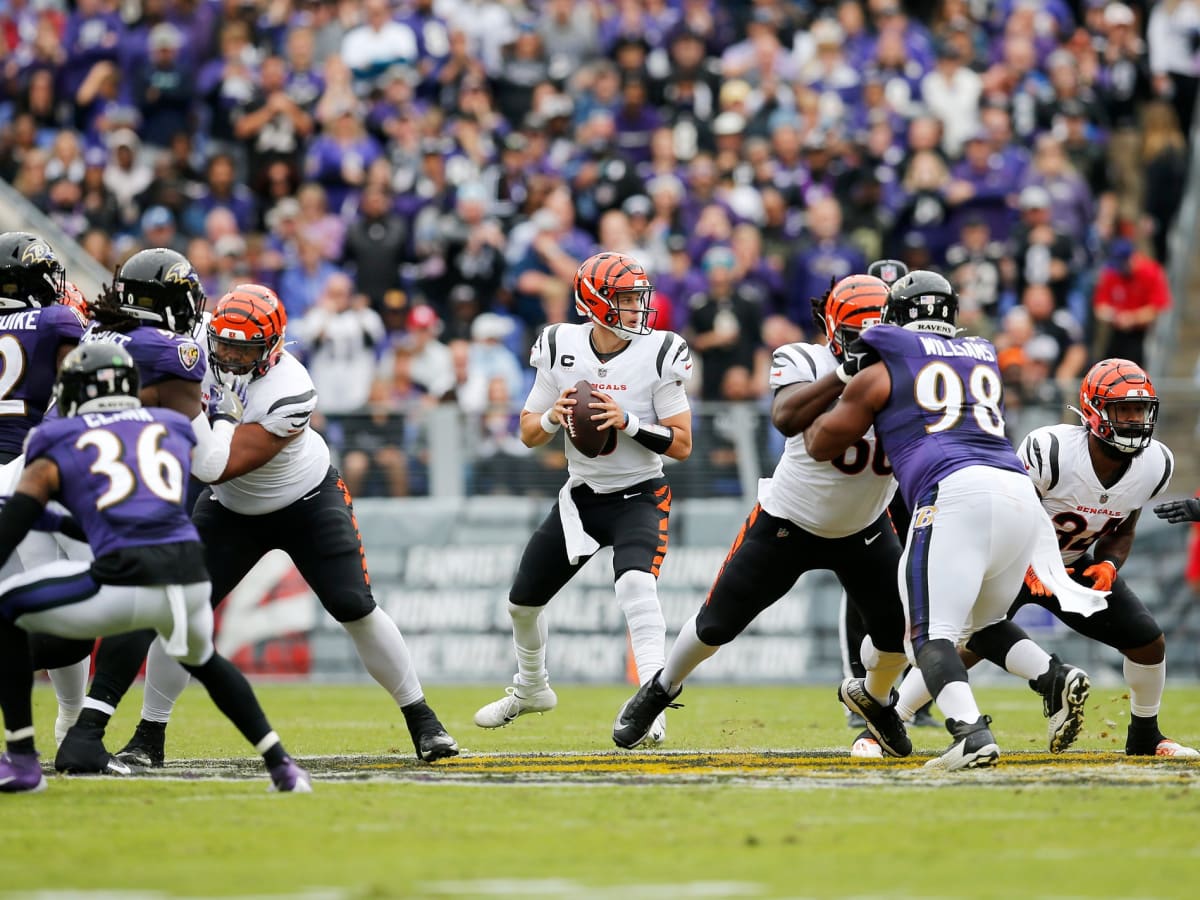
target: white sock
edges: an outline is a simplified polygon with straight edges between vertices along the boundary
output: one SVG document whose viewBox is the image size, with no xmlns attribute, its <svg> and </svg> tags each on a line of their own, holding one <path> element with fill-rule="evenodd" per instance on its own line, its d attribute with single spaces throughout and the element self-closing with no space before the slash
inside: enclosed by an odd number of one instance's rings
<svg viewBox="0 0 1200 900">
<path fill-rule="evenodd" d="M 616 596 L 627 622 L 639 683 L 644 684 L 660 670 L 664 668 L 666 652 L 666 625 L 657 595 L 657 579 L 648 572 L 627 571 L 615 583 Z"/>
<path fill-rule="evenodd" d="M 674 693 L 677 687 L 681 687 L 687 676 L 703 662 L 712 656 L 719 650 L 719 646 L 708 645 L 702 642 L 698 636 L 695 615 L 683 625 L 666 661 L 662 675 L 658 680 L 669 693 Z"/>
<path fill-rule="evenodd" d="M 404 707 L 423 698 L 423 692 L 408 649 L 397 625 L 380 607 L 376 606 L 367 616 L 355 621 L 341 623 L 356 645 L 356 651 L 370 675 L 393 697 L 399 706 Z"/>
<path fill-rule="evenodd" d="M 157 639 L 152 642 L 148 653 L 141 719 L 162 724 L 168 723 L 174 706 L 186 688 L 190 680 L 190 675 L 174 658 L 167 654 L 162 640 Z"/>
<path fill-rule="evenodd" d="M 866 673 L 864 686 L 869 694 L 877 701 L 885 706 L 890 703 L 892 688 L 907 664 L 907 656 L 902 652 L 881 652 L 875 647 L 869 635 L 864 638 L 860 649 L 861 657 Z"/>
<path fill-rule="evenodd" d="M 544 606 L 522 606 L 510 603 L 508 608 L 513 628 L 513 637 L 518 666 L 517 680 L 519 685 L 534 688 L 539 688 L 548 683 L 548 673 L 545 665 L 548 634 L 548 624 L 544 615 Z"/>
<path fill-rule="evenodd" d="M 1138 664 L 1125 657 L 1123 665 L 1123 673 L 1130 690 L 1130 706 L 1132 714 L 1141 717 L 1157 716 L 1160 709 L 1162 696 L 1165 684 L 1165 660 L 1159 663 L 1150 665 Z"/>
<path fill-rule="evenodd" d="M 1004 668 L 1010 673 L 1030 681 L 1035 680 L 1048 672 L 1052 662 L 1050 655 L 1043 649 L 1030 639 L 1026 638 L 1019 641 L 1010 648 L 1004 660 Z"/>
<path fill-rule="evenodd" d="M 61 744 L 71 726 L 75 723 L 83 707 L 83 702 L 86 694 L 88 677 L 90 670 L 90 655 L 75 664 L 47 671 L 54 688 L 58 705 L 58 711 L 55 723 L 55 736 L 57 744 Z"/>
<path fill-rule="evenodd" d="M 918 710 L 932 699 L 930 692 L 918 667 L 914 666 L 904 678 L 898 690 L 899 696 L 896 707 L 898 714 L 903 721 L 907 721 L 913 718 Z"/>
<path fill-rule="evenodd" d="M 947 719 L 953 719 L 965 724 L 975 723 L 980 719 L 981 715 L 968 683 L 964 681 L 951 681 L 945 685 L 935 701 L 940 709 Z"/>
</svg>

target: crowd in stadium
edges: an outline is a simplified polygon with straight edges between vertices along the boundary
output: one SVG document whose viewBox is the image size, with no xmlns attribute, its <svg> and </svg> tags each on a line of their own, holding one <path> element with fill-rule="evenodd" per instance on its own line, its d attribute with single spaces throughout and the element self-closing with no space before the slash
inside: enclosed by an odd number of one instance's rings
<svg viewBox="0 0 1200 900">
<path fill-rule="evenodd" d="M 633 254 L 656 284 L 657 327 L 686 334 L 699 360 L 696 400 L 762 402 L 771 348 L 814 335 L 809 299 L 881 256 L 946 272 L 961 296 L 961 325 L 998 343 L 1011 408 L 1060 403 L 1092 359 L 1108 354 L 1142 361 L 1147 328 L 1171 303 L 1165 276 L 1168 230 L 1177 210 L 1200 71 L 1200 2 L 1126 3 L 1101 0 L 800 0 L 126 0 L 5 0 L 0 9 L 0 173 L 109 270 L 143 247 L 174 247 L 193 263 L 212 302 L 237 282 L 254 281 L 276 288 L 287 309 L 290 337 L 310 368 L 349 483 L 364 492 L 409 493 L 406 445 L 414 417 L 393 414 L 448 400 L 479 416 L 488 441 L 516 452 L 515 419 L 531 377 L 524 357 L 542 325 L 575 319 L 571 282 L 579 263 L 600 248 Z"/>
</svg>

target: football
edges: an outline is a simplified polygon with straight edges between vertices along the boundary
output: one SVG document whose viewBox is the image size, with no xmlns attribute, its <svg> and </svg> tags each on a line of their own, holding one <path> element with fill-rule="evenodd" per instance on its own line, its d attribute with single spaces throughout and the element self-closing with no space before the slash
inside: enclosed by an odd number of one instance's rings
<svg viewBox="0 0 1200 900">
<path fill-rule="evenodd" d="M 572 396 L 576 401 L 573 413 L 567 416 L 564 424 L 568 438 L 580 453 L 592 459 L 610 450 L 616 441 L 616 429 L 598 430 L 597 425 L 590 417 L 597 411 L 589 409 L 589 405 L 595 398 L 590 383 L 581 379 L 575 386 L 575 392 Z"/>
</svg>

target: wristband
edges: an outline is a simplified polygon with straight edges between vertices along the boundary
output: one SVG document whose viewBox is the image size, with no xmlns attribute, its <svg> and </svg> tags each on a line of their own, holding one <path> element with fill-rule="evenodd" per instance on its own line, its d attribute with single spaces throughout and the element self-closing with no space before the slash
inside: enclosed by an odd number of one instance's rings
<svg viewBox="0 0 1200 900">
<path fill-rule="evenodd" d="M 627 436 L 632 437 L 636 436 L 640 430 L 641 424 L 639 418 L 634 414 L 629 412 L 625 412 L 625 422 L 621 429 Z"/>
<path fill-rule="evenodd" d="M 639 424 L 637 432 L 632 435 L 633 440 L 655 453 L 665 454 L 672 444 L 674 437 L 674 430 L 665 426 L 654 424 L 647 424 L 643 425 Z"/>
<path fill-rule="evenodd" d="M 553 412 L 553 407 L 543 412 L 540 419 L 540 424 L 543 431 L 549 434 L 553 434 L 561 428 L 561 423 L 554 421 L 550 418 Z"/>
</svg>

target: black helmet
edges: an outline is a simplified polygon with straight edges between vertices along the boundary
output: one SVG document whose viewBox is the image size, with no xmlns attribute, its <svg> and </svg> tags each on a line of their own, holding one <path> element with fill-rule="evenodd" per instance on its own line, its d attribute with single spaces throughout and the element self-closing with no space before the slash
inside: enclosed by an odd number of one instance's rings
<svg viewBox="0 0 1200 900">
<path fill-rule="evenodd" d="M 65 287 L 65 270 L 47 242 L 36 235 L 26 232 L 7 232 L 0 235 L 0 309 L 22 309 L 52 305 L 57 302 Z"/>
<path fill-rule="evenodd" d="M 62 416 L 73 416 L 85 413 L 123 410 L 140 406 L 139 394 L 140 380 L 137 368 L 129 352 L 120 345 L 112 342 L 90 342 L 78 345 L 62 360 L 54 390 L 54 400 Z"/>
<path fill-rule="evenodd" d="M 867 274 L 878 278 L 884 282 L 889 288 L 898 280 L 909 273 L 908 266 L 902 261 L 894 259 L 880 259 L 871 263 L 867 270 Z"/>
<path fill-rule="evenodd" d="M 164 248 L 152 248 L 135 253 L 120 269 L 113 284 L 109 302 L 114 302 L 126 316 L 182 334 L 191 331 L 203 307 L 205 296 L 199 277 L 191 263 L 178 252 Z"/>
<path fill-rule="evenodd" d="M 958 296 L 946 278 L 935 272 L 924 270 L 915 270 L 899 279 L 891 288 L 881 314 L 881 323 L 905 326 L 918 322 L 925 323 L 924 329 L 951 337 L 955 335 L 958 306 Z"/>
</svg>

